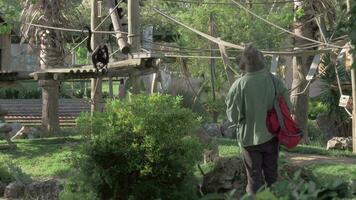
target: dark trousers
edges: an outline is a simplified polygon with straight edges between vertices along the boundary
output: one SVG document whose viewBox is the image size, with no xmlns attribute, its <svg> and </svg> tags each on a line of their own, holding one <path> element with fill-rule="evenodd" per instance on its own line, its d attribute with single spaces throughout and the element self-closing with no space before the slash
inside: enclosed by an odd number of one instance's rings
<svg viewBox="0 0 356 200">
<path fill-rule="evenodd" d="M 274 138 L 269 141 L 265 143 L 259 145 L 244 147 L 242 148 L 242 152 L 243 160 L 247 174 L 247 183 L 246 192 L 249 194 L 255 194 L 261 186 L 262 186 L 266 183 L 268 187 L 272 185 L 277 179 L 278 173 L 278 159 L 279 145 L 277 140 L 278 139 Z"/>
</svg>

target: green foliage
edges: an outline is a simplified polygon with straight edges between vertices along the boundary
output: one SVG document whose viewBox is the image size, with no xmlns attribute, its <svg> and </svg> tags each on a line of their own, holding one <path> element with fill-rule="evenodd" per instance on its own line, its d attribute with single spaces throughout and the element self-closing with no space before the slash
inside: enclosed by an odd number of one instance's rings
<svg viewBox="0 0 356 200">
<path fill-rule="evenodd" d="M 132 95 L 126 100 L 108 102 L 105 113 L 95 113 L 94 116 L 86 115 L 81 116 L 78 121 L 79 130 L 87 140 L 82 149 L 82 155 L 78 161 L 79 177 L 74 187 L 67 189 L 66 193 L 73 195 L 82 191 L 92 191 L 101 199 L 155 199 L 159 198 L 168 199 L 190 199 L 194 194 L 194 188 L 190 182 L 194 167 L 201 157 L 202 147 L 198 140 L 192 135 L 192 131 L 199 122 L 197 116 L 187 109 L 181 107 L 181 98 L 155 94 L 150 96 L 138 95 Z"/>
<path fill-rule="evenodd" d="M 308 113 L 308 118 L 312 120 L 315 120 L 317 118 L 318 114 L 325 113 L 327 110 L 327 106 L 322 102 L 318 100 L 311 100 L 310 102 L 309 100 Z"/>
<path fill-rule="evenodd" d="M 0 182 L 5 183 L 9 183 L 15 180 L 14 178 L 9 171 L 9 168 L 3 164 L 1 164 L 0 167 Z"/>
<path fill-rule="evenodd" d="M 14 149 L 2 150 L 0 154 L 0 163 L 9 163 L 16 167 L 11 170 L 12 174 L 22 174 L 17 171 L 21 170 L 25 174 L 31 177 L 31 179 L 37 180 L 40 179 L 46 179 L 55 177 L 58 178 L 66 178 L 72 166 L 72 156 L 78 149 L 79 142 L 82 141 L 77 138 L 67 138 L 57 138 L 35 139 L 31 140 L 27 139 L 21 140 L 14 140 L 18 148 Z M 3 165 L 4 167 L 9 168 L 7 165 Z M 0 177 L 2 177 L 1 173 Z"/>
<path fill-rule="evenodd" d="M 13 88 L 2 88 L 4 89 L 0 89 L 0 98 L 5 99 L 36 99 L 41 97 L 41 89 L 37 88 L 38 89 L 25 90 Z"/>
<path fill-rule="evenodd" d="M 296 16 L 298 19 L 303 17 L 305 14 L 305 10 L 301 7 L 297 9 L 296 12 Z"/>
<path fill-rule="evenodd" d="M 3 163 L 5 164 L 0 165 L 0 182 L 5 183 L 9 183 L 13 181 L 21 182 L 22 183 L 26 184 L 31 182 L 32 180 L 28 175 L 23 172 L 21 168 L 17 166 L 10 160 L 7 160 Z"/>
<path fill-rule="evenodd" d="M 8 161 L 7 165 L 9 173 L 10 173 L 14 180 L 15 180 L 22 183 L 27 184 L 31 182 L 32 182 L 32 180 L 29 175 L 25 174 L 20 167 L 19 167 L 10 161 Z"/>
<path fill-rule="evenodd" d="M 338 199 L 342 199 L 349 198 L 353 197 L 355 191 L 353 191 L 350 183 L 338 179 L 328 182 L 322 182 L 306 181 L 300 178 L 300 171 L 297 171 L 295 174 L 293 179 L 280 181 L 276 182 L 270 189 L 263 190 L 257 194 L 255 199 L 265 199 L 268 197 L 270 197 L 266 199 L 273 199 L 294 200 L 319 200 Z M 251 196 L 247 195 L 243 199 L 251 199 Z"/>
<path fill-rule="evenodd" d="M 325 147 L 327 143 L 328 139 L 326 135 L 326 134 L 323 133 L 318 126 L 315 120 L 308 120 L 308 136 L 310 139 L 311 140 L 310 145 L 318 146 L 323 147 Z"/>
<path fill-rule="evenodd" d="M 224 98 L 222 97 L 216 97 L 215 101 L 212 96 L 209 95 L 203 104 L 205 108 L 208 112 L 214 112 L 225 113 L 226 106 L 225 105 Z"/>
</svg>

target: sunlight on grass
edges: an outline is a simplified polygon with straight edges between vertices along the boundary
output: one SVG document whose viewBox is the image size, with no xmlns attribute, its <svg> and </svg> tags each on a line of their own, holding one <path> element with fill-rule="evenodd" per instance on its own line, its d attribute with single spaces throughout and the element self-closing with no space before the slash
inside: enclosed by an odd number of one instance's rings
<svg viewBox="0 0 356 200">
<path fill-rule="evenodd" d="M 236 156 L 240 154 L 240 149 L 237 141 L 236 140 L 226 139 L 219 138 L 217 140 L 219 147 L 219 156 L 224 157 Z"/>
<path fill-rule="evenodd" d="M 356 157 L 356 155 L 351 152 L 353 151 L 341 150 L 328 150 L 325 148 L 319 146 L 305 145 L 298 145 L 296 148 L 292 149 L 285 149 L 283 150 L 289 152 L 293 153 L 312 154 L 324 155 L 328 156 L 343 157 Z"/>
<path fill-rule="evenodd" d="M 21 168 L 24 173 L 29 175 L 35 179 L 42 179 L 50 177 L 54 177 L 63 178 L 67 175 L 71 168 L 71 155 L 78 149 L 79 139 L 71 137 L 72 138 L 52 138 L 46 139 L 24 140 L 16 140 L 15 142 L 17 145 L 17 149 L 1 151 L 0 158 L 0 163 L 6 164 L 7 161 L 11 161 L 12 163 Z"/>
<path fill-rule="evenodd" d="M 308 169 L 312 170 L 315 175 L 322 180 L 328 181 L 329 180 L 333 180 L 336 178 L 340 178 L 346 180 L 352 180 L 356 181 L 356 165 L 336 164 L 329 163 L 325 164 L 319 164 L 307 166 Z"/>
</svg>

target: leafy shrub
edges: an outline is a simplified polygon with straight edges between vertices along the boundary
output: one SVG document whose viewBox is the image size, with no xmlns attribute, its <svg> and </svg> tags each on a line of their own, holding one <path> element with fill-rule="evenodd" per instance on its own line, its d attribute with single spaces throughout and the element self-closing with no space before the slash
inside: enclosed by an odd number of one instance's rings
<svg viewBox="0 0 356 200">
<path fill-rule="evenodd" d="M 17 166 L 9 160 L 8 160 L 6 164 L 0 165 L 0 182 L 7 183 L 11 183 L 9 182 L 15 181 L 27 184 L 28 182 L 29 184 L 32 180 L 29 176 L 22 171 L 22 169 Z"/>
<path fill-rule="evenodd" d="M 311 100 L 313 101 L 309 101 L 308 118 L 312 120 L 315 120 L 317 118 L 318 114 L 323 113 L 325 113 L 327 110 L 327 106 L 325 104 L 320 101 L 316 100 Z"/>
<path fill-rule="evenodd" d="M 5 183 L 9 183 L 13 181 L 14 179 L 12 175 L 10 174 L 9 170 L 5 165 L 1 165 L 0 168 L 0 182 Z"/>
<path fill-rule="evenodd" d="M 324 200 L 352 198 L 355 193 L 353 186 L 349 183 L 338 179 L 331 182 L 322 182 L 306 181 L 300 178 L 300 171 L 297 171 L 294 178 L 290 180 L 285 180 L 276 182 L 271 188 L 267 189 L 263 189 L 254 197 L 247 195 L 242 198 L 243 200 L 256 199 L 266 199 L 275 200 L 279 199 L 292 200 L 311 200 L 313 199 Z"/>
<path fill-rule="evenodd" d="M 308 120 L 308 138 L 309 136 L 311 143 L 309 144 L 314 145 L 324 147 L 326 144 L 328 140 L 327 135 L 321 131 L 316 121 L 314 120 Z"/>
<path fill-rule="evenodd" d="M 112 101 L 108 103 L 104 113 L 95 113 L 93 117 L 88 114 L 81 116 L 78 121 L 78 126 L 86 141 L 82 149 L 82 155 L 78 162 L 80 173 L 75 184 L 66 189 L 67 194 L 92 192 L 100 199 L 155 199 L 159 198 L 166 199 L 191 199 L 194 194 L 194 188 L 191 183 L 193 170 L 201 155 L 202 147 L 196 138 L 191 135 L 192 131 L 198 123 L 198 117 L 189 110 L 181 107 L 181 98 L 156 94 L 151 96 L 135 95 L 124 101 Z"/>
<path fill-rule="evenodd" d="M 41 97 L 41 89 L 39 88 L 27 88 L 29 89 L 23 88 L 3 88 L 1 89 L 0 90 L 0 98 L 3 99 L 36 99 Z"/>
</svg>

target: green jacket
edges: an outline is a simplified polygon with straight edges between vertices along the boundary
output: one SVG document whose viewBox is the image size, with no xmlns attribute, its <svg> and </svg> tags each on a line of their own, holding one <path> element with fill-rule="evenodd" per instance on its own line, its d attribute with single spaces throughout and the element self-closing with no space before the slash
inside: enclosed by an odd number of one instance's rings
<svg viewBox="0 0 356 200">
<path fill-rule="evenodd" d="M 246 74 L 234 82 L 229 91 L 226 98 L 227 111 L 227 116 L 230 121 L 237 125 L 237 137 L 241 146 L 243 147 L 262 144 L 268 141 L 275 136 L 268 132 L 266 125 L 266 121 L 267 111 L 272 108 L 275 95 L 274 86 L 272 80 L 272 76 L 275 80 L 275 84 L 277 93 L 283 95 L 290 108 L 290 103 L 288 91 L 281 80 L 270 74 L 267 69 L 263 69 L 256 72 L 251 72 Z"/>
</svg>

